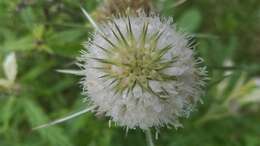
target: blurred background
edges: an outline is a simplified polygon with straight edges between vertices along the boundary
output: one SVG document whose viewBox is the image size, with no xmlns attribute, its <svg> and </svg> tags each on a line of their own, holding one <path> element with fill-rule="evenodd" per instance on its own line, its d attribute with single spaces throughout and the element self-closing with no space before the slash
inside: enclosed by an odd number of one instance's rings
<svg viewBox="0 0 260 146">
<path fill-rule="evenodd" d="M 63 116 L 73 112 L 78 111 L 86 106 L 82 99 L 78 76 L 63 74 L 56 72 L 57 69 L 76 69 L 75 58 L 83 48 L 82 43 L 87 40 L 93 29 L 80 10 L 80 6 L 84 7 L 93 17 L 96 21 L 101 22 L 107 17 L 127 9 L 133 11 L 143 8 L 146 12 L 156 11 L 162 16 L 169 16 L 174 18 L 174 22 L 185 31 L 191 33 L 196 41 L 198 55 L 204 59 L 209 71 L 210 80 L 206 89 L 206 94 L 202 97 L 204 104 L 198 106 L 198 110 L 194 112 L 189 119 L 181 119 L 185 128 L 173 129 L 161 129 L 159 139 L 155 141 L 156 146 L 260 146 L 260 37 L 260 0 L 254 0 L 0 0 L 0 140 L 0 146 L 140 146 L 146 145 L 143 132 L 139 130 L 131 130 L 126 134 L 126 130 L 115 126 L 109 128 L 107 119 L 103 117 L 97 117 L 91 112 L 61 124 L 49 128 L 33 131 L 31 128 Z"/>
</svg>

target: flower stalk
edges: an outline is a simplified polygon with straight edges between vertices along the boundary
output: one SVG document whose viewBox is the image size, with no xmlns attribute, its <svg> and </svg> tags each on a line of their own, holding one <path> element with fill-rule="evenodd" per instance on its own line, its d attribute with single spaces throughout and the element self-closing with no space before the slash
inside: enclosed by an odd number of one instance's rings
<svg viewBox="0 0 260 146">
<path fill-rule="evenodd" d="M 148 129 L 146 130 L 145 131 L 146 138 L 147 144 L 149 146 L 154 146 L 154 144 L 151 131 L 152 130 Z"/>
</svg>

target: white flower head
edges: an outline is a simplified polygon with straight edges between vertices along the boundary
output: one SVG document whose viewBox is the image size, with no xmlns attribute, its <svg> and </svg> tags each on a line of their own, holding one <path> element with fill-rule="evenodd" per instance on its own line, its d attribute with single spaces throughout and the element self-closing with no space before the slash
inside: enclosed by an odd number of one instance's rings
<svg viewBox="0 0 260 146">
<path fill-rule="evenodd" d="M 80 61 L 83 61 L 84 78 L 81 82 L 84 88 L 83 92 L 91 103 L 96 107 L 94 112 L 103 114 L 119 125 L 132 129 L 135 128 L 147 129 L 151 127 L 157 128 L 167 126 L 181 126 L 178 120 L 181 117 L 188 117 L 202 94 L 202 87 L 207 75 L 205 68 L 199 68 L 198 65 L 202 61 L 194 58 L 194 52 L 189 44 L 189 36 L 177 31 L 175 26 L 172 26 L 172 19 L 161 19 L 157 16 L 152 16 L 138 15 L 140 16 L 117 17 L 99 26 L 96 32 L 93 33 L 93 37 L 85 44 L 86 51 L 83 52 Z"/>
</svg>

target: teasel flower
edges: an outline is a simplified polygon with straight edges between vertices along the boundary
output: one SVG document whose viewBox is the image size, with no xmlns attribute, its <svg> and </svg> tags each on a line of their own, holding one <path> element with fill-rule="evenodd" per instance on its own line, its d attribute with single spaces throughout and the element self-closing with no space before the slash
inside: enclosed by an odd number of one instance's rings
<svg viewBox="0 0 260 146">
<path fill-rule="evenodd" d="M 103 115 L 109 118 L 109 123 L 114 122 L 119 126 L 125 127 L 127 129 L 134 129 L 139 128 L 148 131 L 148 136 L 150 127 L 158 130 L 162 127 L 178 127 L 182 126 L 178 119 L 184 117 L 189 117 L 190 113 L 195 109 L 196 105 L 201 99 L 205 82 L 208 78 L 206 69 L 202 64 L 203 62 L 201 58 L 195 59 L 195 55 L 194 48 L 191 44 L 191 39 L 188 35 L 178 31 L 171 18 L 162 18 L 154 14 L 148 15 L 141 13 L 137 16 L 124 16 L 114 17 L 102 24 L 98 25 L 83 8 L 84 13 L 95 29 L 91 37 L 84 45 L 86 49 L 83 51 L 78 64 L 82 70 L 78 71 L 62 70 L 60 72 L 76 74 L 84 76 L 81 82 L 83 89 L 83 93 L 86 97 L 90 106 L 82 111 L 37 128 L 41 128 L 62 122 L 87 112 L 91 111 L 99 115 Z"/>
<path fill-rule="evenodd" d="M 139 16 L 126 16 L 114 17 L 109 21 L 97 27 L 97 31 L 93 33 L 92 37 L 85 45 L 86 51 L 83 51 L 80 60 L 83 64 L 81 66 L 84 72 L 84 77 L 81 83 L 84 88 L 83 94 L 87 95 L 89 101 L 96 106 L 95 112 L 99 114 L 103 114 L 108 117 L 118 125 L 132 129 L 136 128 L 147 129 L 153 127 L 158 128 L 166 126 L 168 127 L 173 126 L 177 127 L 181 126 L 178 119 L 181 117 L 188 117 L 190 113 L 200 99 L 207 74 L 204 67 L 199 69 L 198 64 L 202 63 L 200 59 L 195 60 L 193 47 L 190 43 L 190 38 L 186 34 L 179 32 L 173 24 L 171 19 L 162 19 L 156 15 L 146 15 L 141 13 Z"/>
<path fill-rule="evenodd" d="M 96 21 L 100 22 L 106 20 L 106 19 L 112 17 L 110 16 L 121 14 L 125 14 L 138 15 L 138 11 L 142 10 L 143 11 L 146 13 L 150 13 L 153 8 L 153 2 L 150 0 L 103 0 L 103 1 L 93 13 L 92 13 Z"/>
</svg>

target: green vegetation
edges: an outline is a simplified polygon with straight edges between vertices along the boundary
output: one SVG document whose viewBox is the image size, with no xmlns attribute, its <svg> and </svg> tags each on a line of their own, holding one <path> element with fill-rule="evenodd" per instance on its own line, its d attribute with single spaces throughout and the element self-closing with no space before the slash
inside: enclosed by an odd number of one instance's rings
<svg viewBox="0 0 260 146">
<path fill-rule="evenodd" d="M 116 126 L 108 127 L 108 119 L 89 113 L 59 125 L 35 131 L 31 128 L 40 125 L 57 118 L 63 117 L 86 106 L 82 101 L 81 89 L 78 83 L 81 79 L 77 76 L 58 73 L 56 69 L 76 69 L 75 58 L 83 48 L 82 43 L 87 40 L 93 29 L 80 10 L 80 6 L 84 7 L 87 11 L 93 14 L 102 1 L 99 0 L 0 0 L 0 63 L 7 64 L 0 68 L 0 146 L 126 146 L 141 146 L 147 145 L 142 130 L 130 130 L 126 136 L 125 129 Z M 193 113 L 190 118 L 182 120 L 184 128 L 174 129 L 161 129 L 159 139 L 155 141 L 157 146 L 259 146 L 260 124 L 260 87 L 259 83 L 260 75 L 260 0 L 254 0 L 185 0 L 154 0 L 154 5 L 162 16 L 173 16 L 175 22 L 185 30 L 193 34 L 197 44 L 197 54 L 204 59 L 209 71 L 210 81 L 203 98 L 204 104 L 198 106 L 198 110 Z M 17 62 L 17 68 L 14 61 L 14 56 Z M 16 55 L 10 55 L 11 51 Z"/>
</svg>

